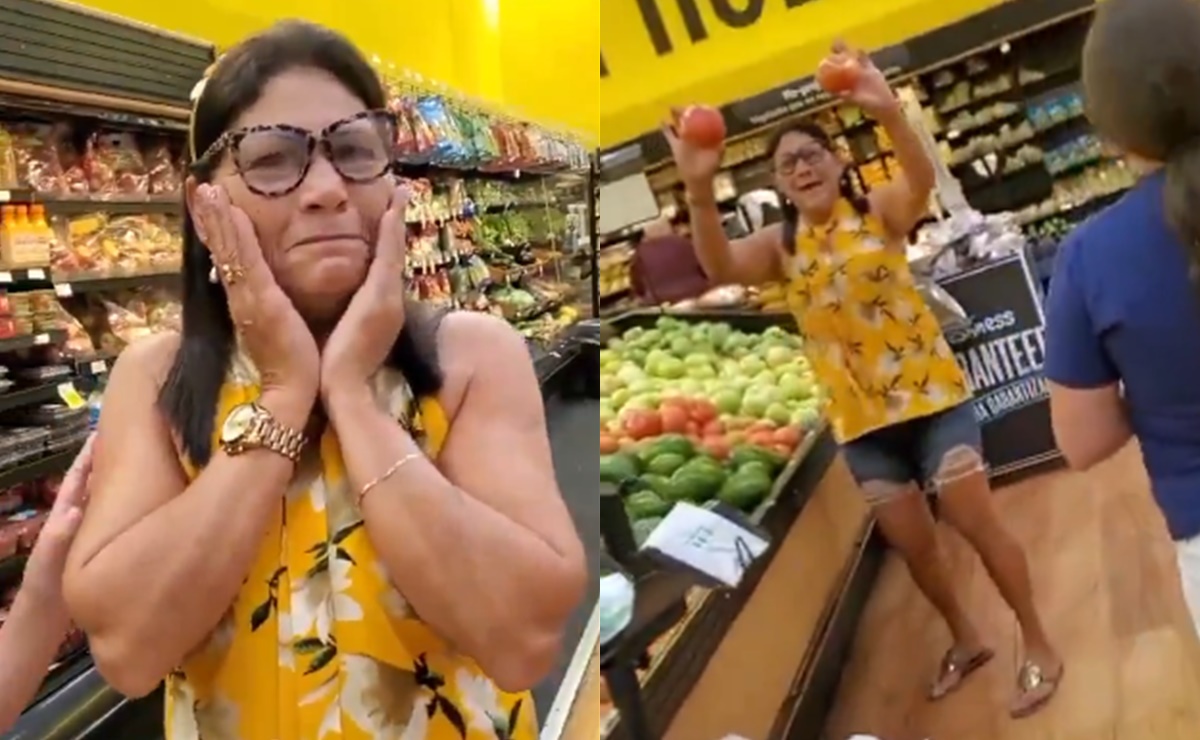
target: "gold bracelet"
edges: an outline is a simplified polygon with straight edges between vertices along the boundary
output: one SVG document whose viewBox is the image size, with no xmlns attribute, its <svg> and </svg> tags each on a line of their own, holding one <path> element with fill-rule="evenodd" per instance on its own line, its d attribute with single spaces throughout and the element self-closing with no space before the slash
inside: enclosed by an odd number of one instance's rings
<svg viewBox="0 0 1200 740">
<path fill-rule="evenodd" d="M 363 486 L 358 494 L 356 501 L 357 507 L 361 510 L 363 500 L 368 493 L 373 489 L 396 473 L 403 466 L 412 461 L 423 457 L 422 453 L 412 452 L 403 456 L 394 463 L 383 473 Z"/>
</svg>

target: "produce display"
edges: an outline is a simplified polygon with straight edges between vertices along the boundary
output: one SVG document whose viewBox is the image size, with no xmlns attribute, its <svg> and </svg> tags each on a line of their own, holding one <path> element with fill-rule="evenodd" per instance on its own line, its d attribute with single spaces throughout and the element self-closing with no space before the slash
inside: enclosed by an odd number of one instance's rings
<svg viewBox="0 0 1200 740">
<path fill-rule="evenodd" d="M 68 307 L 73 324 L 68 330 L 69 336 L 77 339 L 80 357 L 86 357 L 98 351 L 104 355 L 115 356 L 129 344 L 143 337 L 167 331 L 179 331 L 181 327 L 181 307 L 177 297 L 172 291 L 150 288 L 132 290 L 83 296 L 69 300 Z"/>
<path fill-rule="evenodd" d="M 716 499 L 750 513 L 768 497 L 779 474 L 805 438 L 821 425 L 822 393 L 803 355 L 800 337 L 775 325 L 758 334 L 742 332 L 722 322 L 689 322 L 670 316 L 660 318 L 652 328 L 634 327 L 609 342 L 600 354 L 600 480 L 620 485 L 638 540 L 643 540 L 677 500 L 701 504 Z"/>
</svg>

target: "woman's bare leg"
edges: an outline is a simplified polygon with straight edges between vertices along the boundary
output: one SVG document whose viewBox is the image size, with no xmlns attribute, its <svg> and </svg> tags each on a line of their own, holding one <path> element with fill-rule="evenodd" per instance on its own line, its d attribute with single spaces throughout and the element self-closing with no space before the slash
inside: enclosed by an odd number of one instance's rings
<svg viewBox="0 0 1200 740">
<path fill-rule="evenodd" d="M 942 459 L 942 467 L 937 478 L 939 493 L 939 512 L 975 549 L 1002 596 L 1012 609 L 1021 628 L 1026 659 L 1041 667 L 1051 677 L 1056 676 L 1063 663 L 1051 643 L 1035 604 L 1027 558 L 1020 545 L 1001 521 L 996 511 L 986 473 L 976 451 L 966 447 L 957 447 L 948 451 Z"/>
<path fill-rule="evenodd" d="M 890 545 L 896 549 L 906 563 L 916 585 L 942 616 L 950 630 L 956 650 L 965 655 L 977 654 L 982 647 L 979 633 L 963 608 L 954 590 L 948 567 L 938 545 L 933 517 L 924 498 L 915 486 L 876 481 L 863 484 L 863 488 L 872 502 L 879 527 Z"/>
</svg>

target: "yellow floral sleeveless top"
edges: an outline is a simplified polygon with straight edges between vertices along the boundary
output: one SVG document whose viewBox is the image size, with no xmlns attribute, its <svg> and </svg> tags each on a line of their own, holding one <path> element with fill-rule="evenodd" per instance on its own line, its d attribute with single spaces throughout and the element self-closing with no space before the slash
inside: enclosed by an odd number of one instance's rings
<svg viewBox="0 0 1200 740">
<path fill-rule="evenodd" d="M 166 740 L 537 740 L 536 717 L 531 695 L 502 693 L 471 660 L 457 652 L 420 620 L 391 582 L 371 544 L 350 493 L 338 443 L 331 428 L 321 438 L 319 454 L 302 462 L 236 601 L 212 635 L 166 682 Z M 375 380 L 376 397 L 435 458 L 448 432 L 446 417 L 436 399 L 415 399 L 400 372 L 384 370 Z M 220 395 L 217 430 L 232 408 L 259 396 L 257 377 L 247 361 L 238 358 Z M 184 461 L 191 478 L 199 473 Z"/>
<path fill-rule="evenodd" d="M 805 341 L 805 351 L 817 379 L 824 385 L 829 396 L 828 414 L 836 440 L 846 443 L 876 430 L 952 408 L 972 397 L 967 380 L 945 339 L 938 320 L 922 299 L 903 253 L 886 249 L 886 232 L 878 217 L 860 215 L 849 201 L 840 200 L 829 223 L 815 227 L 801 224 L 796 233 L 794 254 L 787 259 L 788 301 Z"/>
</svg>

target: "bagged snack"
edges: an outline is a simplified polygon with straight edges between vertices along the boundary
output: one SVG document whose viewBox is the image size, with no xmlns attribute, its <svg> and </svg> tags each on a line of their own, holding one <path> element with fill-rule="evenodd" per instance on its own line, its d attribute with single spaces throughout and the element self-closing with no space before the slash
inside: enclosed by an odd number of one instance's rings
<svg viewBox="0 0 1200 740">
<path fill-rule="evenodd" d="M 19 186 L 14 136 L 9 131 L 4 125 L 0 125 L 0 189 L 11 189 Z"/>
<path fill-rule="evenodd" d="M 176 160 L 172 157 L 169 145 L 165 140 L 160 140 L 151 144 L 146 150 L 144 160 L 147 173 L 148 193 L 152 196 L 167 196 L 178 195 L 182 192 L 183 174 Z"/>
<path fill-rule="evenodd" d="M 53 142 L 62 171 L 62 197 L 87 198 L 90 194 L 90 184 L 87 172 L 85 155 L 76 145 L 75 132 L 70 124 L 56 124 L 52 132 Z"/>
<path fill-rule="evenodd" d="M 94 133 L 89 139 L 86 157 L 86 165 L 92 194 L 99 197 L 146 196 L 149 192 L 149 180 L 145 162 L 139 150 L 135 136 L 131 133 L 101 130 Z"/>
<path fill-rule="evenodd" d="M 62 168 L 59 159 L 53 127 L 47 124 L 27 123 L 17 123 L 8 129 L 12 137 L 12 143 L 16 166 L 16 179 L 20 187 L 27 187 L 44 194 L 59 195 L 63 192 Z"/>
</svg>

